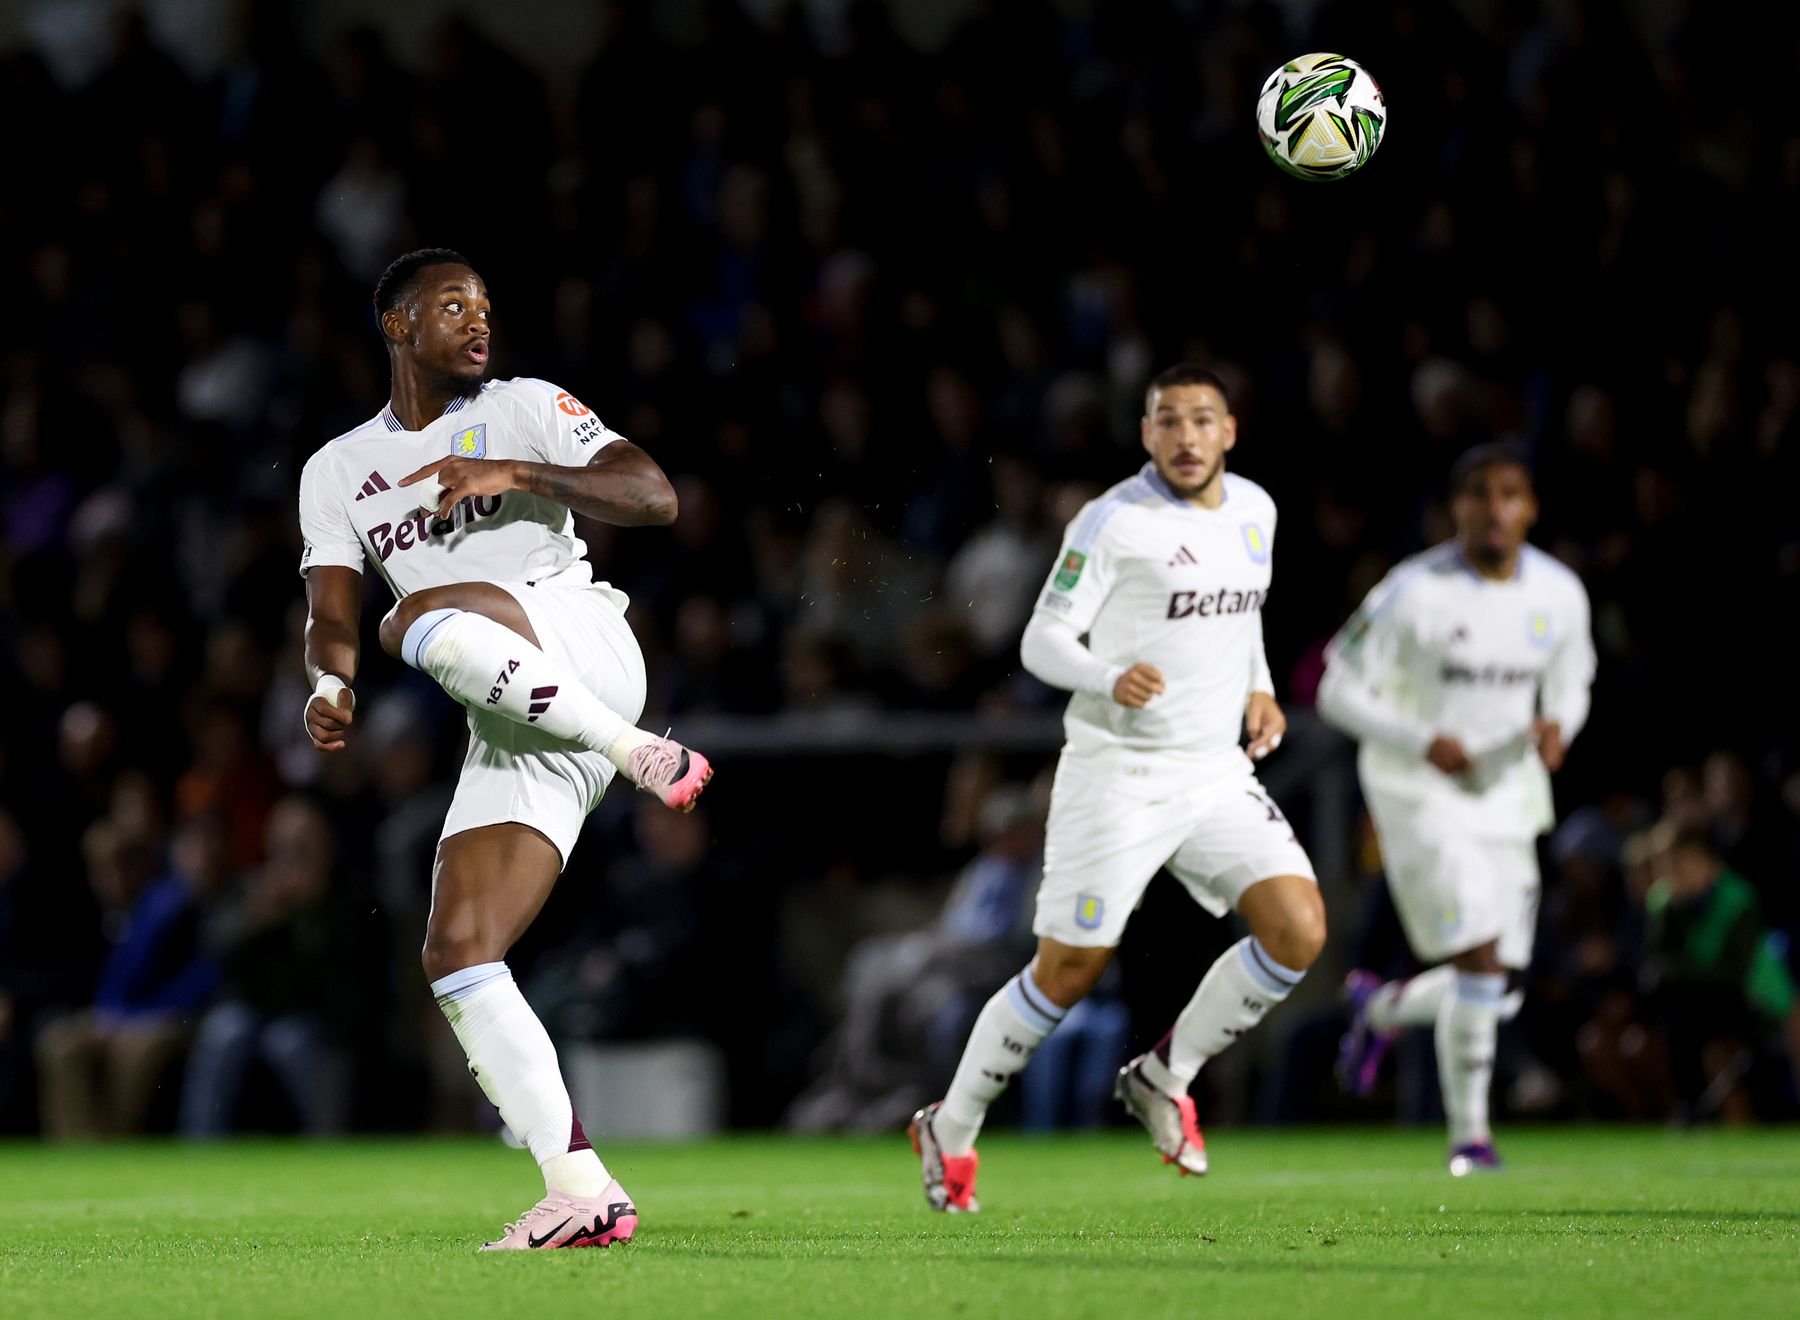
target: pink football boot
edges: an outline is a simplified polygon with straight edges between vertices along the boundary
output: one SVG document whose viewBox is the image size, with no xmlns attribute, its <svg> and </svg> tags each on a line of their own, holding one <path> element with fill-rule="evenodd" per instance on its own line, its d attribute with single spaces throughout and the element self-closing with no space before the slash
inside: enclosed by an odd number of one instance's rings
<svg viewBox="0 0 1800 1320">
<path fill-rule="evenodd" d="M 597 1198 L 575 1198 L 552 1192 L 521 1216 L 517 1222 L 507 1224 L 500 1239 L 484 1244 L 481 1251 L 546 1249 L 570 1247 L 604 1247 L 631 1240 L 639 1221 L 636 1206 L 615 1179 Z"/>
<path fill-rule="evenodd" d="M 916 1113 L 908 1130 L 914 1152 L 921 1157 L 924 1189 L 928 1203 L 934 1210 L 951 1213 L 977 1213 L 980 1207 L 974 1191 L 980 1157 L 973 1149 L 961 1157 L 945 1153 L 938 1142 L 933 1122 L 942 1102 L 934 1102 Z"/>
<path fill-rule="evenodd" d="M 1208 1161 L 1204 1139 L 1198 1124 L 1194 1103 L 1188 1095 L 1171 1096 L 1156 1087 L 1144 1074 L 1141 1066 L 1145 1057 L 1140 1055 L 1121 1068 L 1115 1082 L 1114 1095 L 1150 1134 L 1165 1163 L 1176 1165 L 1182 1176 L 1206 1174 Z"/>
<path fill-rule="evenodd" d="M 632 782 L 673 809 L 684 812 L 691 811 L 713 773 L 710 762 L 702 755 L 666 737 L 644 743 L 630 752 L 625 773 Z"/>
</svg>

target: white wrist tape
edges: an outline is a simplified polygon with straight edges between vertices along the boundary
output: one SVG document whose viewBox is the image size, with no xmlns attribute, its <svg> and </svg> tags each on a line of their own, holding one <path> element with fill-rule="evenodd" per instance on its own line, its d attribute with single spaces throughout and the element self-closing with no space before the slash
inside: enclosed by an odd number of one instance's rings
<svg viewBox="0 0 1800 1320">
<path fill-rule="evenodd" d="M 416 489 L 418 493 L 418 507 L 421 512 L 435 515 L 446 488 L 434 474 L 422 478 L 417 484 Z"/>
<path fill-rule="evenodd" d="M 348 686 L 341 678 L 332 674 L 322 674 L 311 696 L 306 705 L 309 709 L 313 698 L 322 698 L 328 706 L 336 708 L 339 694 L 348 690 Z M 352 709 L 354 706 L 354 696 L 352 692 Z"/>
</svg>

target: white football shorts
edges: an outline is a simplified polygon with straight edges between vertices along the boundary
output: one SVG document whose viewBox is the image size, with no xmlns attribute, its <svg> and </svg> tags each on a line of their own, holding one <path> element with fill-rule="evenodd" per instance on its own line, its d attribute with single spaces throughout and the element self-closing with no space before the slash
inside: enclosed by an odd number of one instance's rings
<svg viewBox="0 0 1800 1320">
<path fill-rule="evenodd" d="M 488 825 L 517 822 L 539 830 L 558 848 L 565 866 L 587 815 L 600 801 L 617 770 L 606 757 L 485 710 L 468 712 L 469 747 L 440 838 Z M 623 594 L 601 585 L 561 587 L 500 583 L 522 605 L 542 650 L 579 674 L 583 683 L 611 708 L 633 723 L 640 717 L 647 692 L 643 656 L 622 610 Z"/>
<path fill-rule="evenodd" d="M 1525 970 L 1532 955 L 1541 888 L 1535 841 L 1528 837 L 1483 837 L 1463 831 L 1420 829 L 1414 821 L 1395 826 L 1391 809 L 1375 819 L 1388 886 L 1412 951 L 1424 964 L 1435 964 L 1495 940 L 1500 963 L 1510 969 Z"/>
<path fill-rule="evenodd" d="M 1155 872 L 1166 866 L 1215 917 L 1235 908 L 1245 890 L 1264 879 L 1289 874 L 1316 879 L 1311 863 L 1290 825 L 1246 763 L 1243 774 L 1209 779 L 1169 796 L 1150 797 L 1119 773 L 1076 760 L 1065 753 L 1057 767 L 1047 827 L 1043 875 L 1033 929 L 1036 934 L 1076 947 L 1115 947 Z"/>
</svg>

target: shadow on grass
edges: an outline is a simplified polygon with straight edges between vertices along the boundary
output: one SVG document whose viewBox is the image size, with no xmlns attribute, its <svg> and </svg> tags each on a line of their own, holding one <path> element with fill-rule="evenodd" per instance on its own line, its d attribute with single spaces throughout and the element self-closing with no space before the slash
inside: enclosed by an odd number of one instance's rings
<svg viewBox="0 0 1800 1320">
<path fill-rule="evenodd" d="M 1117 1243 L 1097 1244 L 1094 1252 L 1047 1251 L 1023 1246 L 1016 1255 L 998 1255 L 990 1250 L 970 1251 L 921 1250 L 909 1243 L 904 1260 L 947 1267 L 961 1264 L 984 1270 L 1007 1266 L 1038 1270 L 1051 1266 L 1104 1274 L 1140 1273 L 1147 1267 L 1198 1274 L 1272 1275 L 1299 1272 L 1352 1276 L 1435 1275 L 1440 1271 L 1433 1264 L 1336 1260 L 1317 1248 L 1301 1247 L 1253 1257 L 1214 1255 L 1212 1246 L 1195 1248 L 1192 1259 L 1170 1259 L 1164 1251 L 1156 1254 L 1133 1252 Z M 791 1245 L 708 1247 L 658 1243 L 657 1256 L 680 1256 L 711 1261 L 765 1261 L 791 1265 L 802 1259 Z M 867 1268 L 882 1261 L 878 1252 L 868 1250 L 853 1253 L 804 1255 L 805 1265 L 842 1264 Z M 1494 1274 L 1511 1274 L 1511 1267 L 1495 1266 Z M 1487 1271 L 1463 1266 L 1462 1273 Z"/>
<path fill-rule="evenodd" d="M 1748 1222 L 1769 1221 L 1800 1223 L 1800 1210 L 1672 1209 L 1606 1207 L 1602 1208 L 1474 1208 L 1458 1210 L 1459 1216 L 1506 1219 L 1536 1216 L 1548 1220 L 1563 1218 L 1584 1218 L 1657 1221 L 1676 1220 L 1699 1223 L 1714 1221 Z"/>
</svg>

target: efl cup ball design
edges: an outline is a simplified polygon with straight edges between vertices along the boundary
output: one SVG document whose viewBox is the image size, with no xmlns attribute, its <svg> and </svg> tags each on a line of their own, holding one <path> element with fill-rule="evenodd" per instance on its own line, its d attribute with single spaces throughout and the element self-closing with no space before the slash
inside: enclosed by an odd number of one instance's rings
<svg viewBox="0 0 1800 1320">
<path fill-rule="evenodd" d="M 1258 129 L 1264 148 L 1275 163 L 1296 177 L 1318 180 L 1340 179 L 1361 167 L 1373 155 L 1384 135 L 1387 113 L 1379 87 L 1360 65 L 1341 55 L 1316 53 L 1300 56 L 1277 69 L 1264 83 L 1257 105 Z"/>
</svg>

